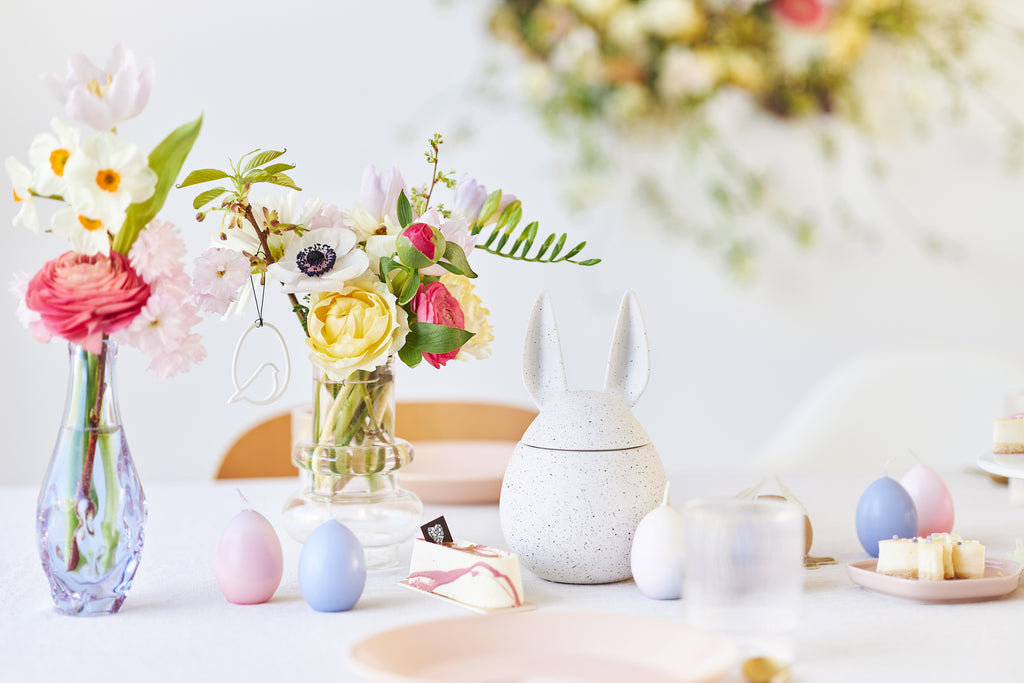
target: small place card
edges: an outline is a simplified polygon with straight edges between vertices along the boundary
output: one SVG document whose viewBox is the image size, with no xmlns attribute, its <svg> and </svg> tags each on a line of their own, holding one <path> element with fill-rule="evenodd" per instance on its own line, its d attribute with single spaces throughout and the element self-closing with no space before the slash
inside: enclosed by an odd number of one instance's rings
<svg viewBox="0 0 1024 683">
<path fill-rule="evenodd" d="M 450 531 L 443 515 L 431 521 L 421 527 L 424 539 L 430 542 L 437 543 L 450 543 L 454 542 Z"/>
</svg>

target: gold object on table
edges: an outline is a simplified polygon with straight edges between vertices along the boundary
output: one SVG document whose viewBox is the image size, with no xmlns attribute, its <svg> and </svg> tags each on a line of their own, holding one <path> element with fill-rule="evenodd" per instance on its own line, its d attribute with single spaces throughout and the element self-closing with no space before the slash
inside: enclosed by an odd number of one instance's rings
<svg viewBox="0 0 1024 683">
<path fill-rule="evenodd" d="M 822 566 L 836 564 L 836 560 L 831 557 L 814 557 L 807 555 L 804 559 L 804 566 L 809 569 L 816 569 Z"/>
<path fill-rule="evenodd" d="M 789 683 L 792 679 L 789 666 L 771 658 L 763 657 L 754 657 L 745 660 L 742 666 L 743 675 L 749 683 Z"/>
</svg>

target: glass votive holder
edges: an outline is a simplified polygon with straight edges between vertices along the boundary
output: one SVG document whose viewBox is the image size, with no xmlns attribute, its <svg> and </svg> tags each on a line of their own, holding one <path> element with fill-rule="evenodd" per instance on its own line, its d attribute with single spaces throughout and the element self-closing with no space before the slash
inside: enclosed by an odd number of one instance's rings
<svg viewBox="0 0 1024 683">
<path fill-rule="evenodd" d="M 781 500 L 729 500 L 695 500 L 683 509 L 683 602 L 687 620 L 694 625 L 718 632 L 734 641 L 742 658 L 767 657 L 787 666 L 793 663 L 795 632 L 799 621 L 804 581 L 804 514 L 797 505 Z"/>
</svg>

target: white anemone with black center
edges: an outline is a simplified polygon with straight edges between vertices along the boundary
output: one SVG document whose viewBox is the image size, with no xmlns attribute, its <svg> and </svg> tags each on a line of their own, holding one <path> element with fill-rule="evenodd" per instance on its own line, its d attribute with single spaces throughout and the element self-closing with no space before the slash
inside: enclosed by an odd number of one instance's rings
<svg viewBox="0 0 1024 683">
<path fill-rule="evenodd" d="M 369 267 L 369 260 L 365 252 L 357 248 L 357 236 L 351 229 L 334 227 L 311 229 L 289 245 L 281 259 L 268 267 L 268 274 L 282 283 L 284 292 L 301 293 L 321 292 L 339 289 L 346 282 L 362 274 Z"/>
</svg>

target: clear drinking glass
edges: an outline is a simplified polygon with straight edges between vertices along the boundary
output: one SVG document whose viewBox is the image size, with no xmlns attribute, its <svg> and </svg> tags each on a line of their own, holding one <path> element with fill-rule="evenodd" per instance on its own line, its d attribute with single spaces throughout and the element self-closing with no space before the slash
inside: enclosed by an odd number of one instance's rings
<svg viewBox="0 0 1024 683">
<path fill-rule="evenodd" d="M 794 636 L 800 613 L 804 579 L 804 517 L 799 507 L 789 502 L 776 500 L 731 500 L 695 500 L 683 510 L 683 602 L 688 620 L 695 625 L 719 632 L 735 641 L 742 658 L 767 657 L 788 665 L 794 659 Z"/>
</svg>

